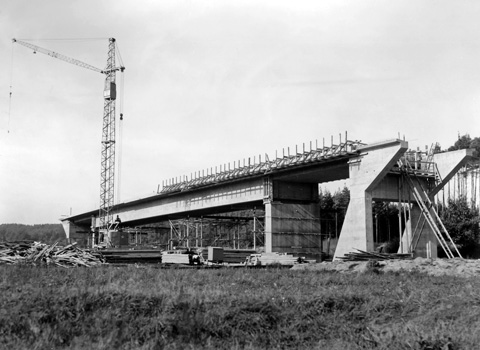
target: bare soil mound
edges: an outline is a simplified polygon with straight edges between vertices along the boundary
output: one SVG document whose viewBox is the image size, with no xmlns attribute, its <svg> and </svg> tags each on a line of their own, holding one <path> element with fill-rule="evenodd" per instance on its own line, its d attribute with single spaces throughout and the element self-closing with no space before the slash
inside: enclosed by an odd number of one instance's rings
<svg viewBox="0 0 480 350">
<path fill-rule="evenodd" d="M 410 272 L 415 271 L 437 276 L 446 275 L 450 275 L 464 277 L 480 276 L 480 260 L 470 260 L 457 258 L 453 259 L 436 259 L 417 258 L 413 259 L 403 259 L 375 261 L 346 261 L 326 262 L 310 264 L 303 264 L 295 265 L 292 269 L 299 270 L 326 271 L 335 271 L 343 273 L 362 273 L 375 270 L 386 272 L 396 272 L 405 271 Z"/>
</svg>

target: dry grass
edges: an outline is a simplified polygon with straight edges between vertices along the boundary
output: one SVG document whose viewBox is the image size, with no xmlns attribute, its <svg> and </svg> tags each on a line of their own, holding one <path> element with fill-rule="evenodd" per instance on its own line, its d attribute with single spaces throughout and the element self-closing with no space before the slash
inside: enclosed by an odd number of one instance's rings
<svg viewBox="0 0 480 350">
<path fill-rule="evenodd" d="M 0 348 L 28 349 L 215 349 L 424 349 L 479 349 L 480 310 L 480 278 L 431 277 L 419 274 L 380 274 L 370 273 L 355 275 L 306 271 L 292 271 L 281 269 L 163 270 L 152 267 L 106 267 L 86 269 L 38 268 L 15 266 L 0 266 Z"/>
</svg>

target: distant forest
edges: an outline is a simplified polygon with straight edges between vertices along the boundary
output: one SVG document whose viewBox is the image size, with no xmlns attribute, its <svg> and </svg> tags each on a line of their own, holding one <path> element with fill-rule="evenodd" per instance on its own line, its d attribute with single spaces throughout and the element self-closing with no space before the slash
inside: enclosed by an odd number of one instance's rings
<svg viewBox="0 0 480 350">
<path fill-rule="evenodd" d="M 38 224 L 34 225 L 14 224 L 0 224 L 0 242 L 10 241 L 29 240 L 39 241 L 43 243 L 52 244 L 59 240 L 63 244 L 66 240 L 66 236 L 61 224 Z"/>
</svg>

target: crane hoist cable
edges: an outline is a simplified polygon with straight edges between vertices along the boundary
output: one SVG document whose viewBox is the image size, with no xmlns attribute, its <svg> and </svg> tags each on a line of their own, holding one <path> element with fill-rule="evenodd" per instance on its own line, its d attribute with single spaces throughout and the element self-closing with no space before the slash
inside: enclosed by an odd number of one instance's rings
<svg viewBox="0 0 480 350">
<path fill-rule="evenodd" d="M 116 72 L 119 71 L 123 73 L 125 69 L 124 65 L 116 66 L 115 58 L 117 50 L 116 45 L 116 40 L 113 38 L 109 38 L 108 54 L 106 67 L 101 69 L 81 61 L 38 46 L 21 40 L 12 39 L 12 43 L 17 43 L 28 48 L 32 49 L 35 53 L 39 52 L 52 57 L 105 75 L 104 102 L 104 107 L 102 133 L 101 168 L 100 191 L 99 226 L 99 232 L 106 232 L 106 236 L 109 237 L 110 226 L 114 224 L 112 211 L 114 204 L 115 186 L 114 188 L 115 162 L 115 133 L 116 129 L 115 122 L 116 118 L 115 103 L 117 97 L 116 84 Z M 121 117 L 123 120 L 123 112 Z M 121 62 L 121 55 L 119 57 Z"/>
<path fill-rule="evenodd" d="M 119 122 L 117 143 L 118 143 L 117 147 L 118 153 L 117 159 L 118 159 L 116 174 L 117 174 L 116 191 L 115 197 L 116 201 L 116 204 L 120 203 L 121 199 L 122 162 L 123 156 L 123 130 L 124 104 L 124 86 L 125 74 L 120 75 L 120 83 L 119 106 Z M 117 42 L 116 48 L 116 52 L 120 66 L 124 66 L 120 51 Z"/>
<path fill-rule="evenodd" d="M 124 84 L 125 74 L 120 75 L 120 83 L 119 112 L 119 123 L 118 132 L 119 134 L 117 139 L 118 141 L 117 150 L 118 148 L 118 155 L 117 157 L 118 161 L 117 170 L 116 197 L 116 204 L 121 202 L 122 169 L 123 149 L 123 133 L 124 115 L 123 110 L 124 112 Z"/>
<path fill-rule="evenodd" d="M 10 82 L 9 89 L 10 87 L 9 94 L 9 98 L 8 113 L 7 132 L 8 133 L 10 133 L 10 129 L 11 111 L 13 87 L 13 76 L 14 48 L 13 41 L 12 43 L 11 57 L 10 72 Z"/>
</svg>

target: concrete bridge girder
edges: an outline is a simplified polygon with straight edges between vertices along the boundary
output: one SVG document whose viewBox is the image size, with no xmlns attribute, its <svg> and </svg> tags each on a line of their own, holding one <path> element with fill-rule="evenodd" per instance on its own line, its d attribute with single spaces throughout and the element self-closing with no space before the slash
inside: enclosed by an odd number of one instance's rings
<svg viewBox="0 0 480 350">
<path fill-rule="evenodd" d="M 299 166 L 295 165 L 290 168 L 217 184 L 209 184 L 208 186 L 158 195 L 116 205 L 113 209 L 114 215 L 119 215 L 123 225 L 129 225 L 134 226 L 191 216 L 199 216 L 238 210 L 263 206 L 266 200 L 270 199 L 285 206 L 289 203 L 297 202 L 301 204 L 318 202 L 318 182 L 348 178 L 348 159 L 356 154 L 353 153 L 331 156 L 318 162 L 311 162 Z M 93 211 L 62 219 L 67 237 L 80 227 L 86 231 L 99 226 L 98 211 Z M 315 234 L 320 234 L 318 229 Z"/>
<path fill-rule="evenodd" d="M 193 213 L 208 209 L 212 211 L 224 207 L 228 207 L 256 201 L 261 203 L 264 195 L 263 182 L 261 178 L 252 179 L 247 182 L 226 184 L 215 187 L 202 189 L 192 192 L 179 193 L 174 196 L 164 197 L 159 197 L 157 201 L 152 201 L 130 207 L 125 207 L 121 212 L 121 218 L 123 223 L 133 222 L 151 218 L 167 218 L 172 215 L 185 217 Z"/>
<path fill-rule="evenodd" d="M 263 179 L 259 178 L 255 178 L 242 182 L 225 184 L 217 186 L 166 196 L 156 196 L 118 205 L 114 210 L 114 215 L 119 215 L 123 224 L 127 226 L 135 226 L 139 224 L 153 223 L 167 220 L 171 218 L 179 218 L 194 215 L 200 216 L 203 212 L 212 213 L 218 213 L 230 211 L 232 207 L 249 205 L 247 203 L 257 203 L 261 206 L 264 195 Z M 63 220 L 61 220 L 68 239 L 80 236 L 75 232 L 82 233 L 87 232 L 99 227 L 99 223 L 98 213 L 96 211 Z"/>
</svg>

